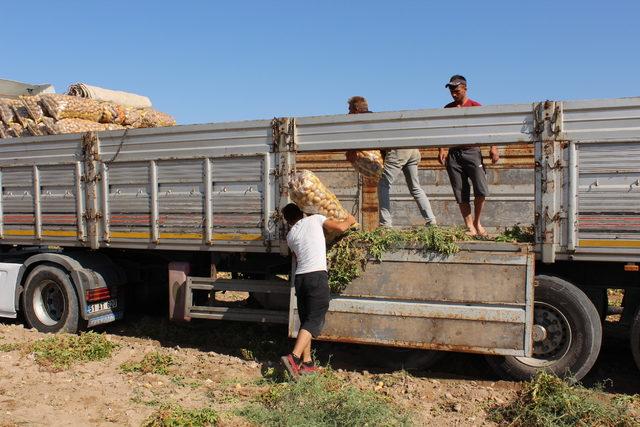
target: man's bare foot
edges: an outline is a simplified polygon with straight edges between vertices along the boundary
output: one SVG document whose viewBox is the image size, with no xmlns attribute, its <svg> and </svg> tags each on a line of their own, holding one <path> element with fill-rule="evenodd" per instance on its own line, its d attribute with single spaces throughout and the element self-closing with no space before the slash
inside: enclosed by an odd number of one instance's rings
<svg viewBox="0 0 640 427">
<path fill-rule="evenodd" d="M 478 223 L 479 224 L 474 224 L 475 230 L 476 230 L 476 234 L 481 237 L 487 237 L 488 235 L 487 231 L 486 231 L 482 225 Z"/>
<path fill-rule="evenodd" d="M 467 225 L 467 229 L 465 233 L 466 235 L 470 237 L 474 237 L 478 235 L 476 228 L 472 225 Z"/>
</svg>

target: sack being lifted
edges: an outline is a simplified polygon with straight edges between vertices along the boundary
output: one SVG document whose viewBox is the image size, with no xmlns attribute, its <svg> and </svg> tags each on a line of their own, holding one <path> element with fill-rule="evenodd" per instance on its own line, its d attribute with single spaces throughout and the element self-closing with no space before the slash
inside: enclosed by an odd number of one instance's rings
<svg viewBox="0 0 640 427">
<path fill-rule="evenodd" d="M 377 182 L 381 177 L 383 172 L 384 166 L 383 158 L 379 150 L 351 150 L 346 153 L 347 158 L 356 170 L 358 172 L 365 177 L 372 178 Z"/>
<path fill-rule="evenodd" d="M 306 170 L 301 170 L 293 174 L 288 184 L 290 191 L 290 197 L 302 211 L 308 214 L 321 214 L 329 218 L 341 221 L 347 219 L 349 214 L 342 206 L 335 195 L 329 190 L 324 185 L 313 172 Z"/>
</svg>

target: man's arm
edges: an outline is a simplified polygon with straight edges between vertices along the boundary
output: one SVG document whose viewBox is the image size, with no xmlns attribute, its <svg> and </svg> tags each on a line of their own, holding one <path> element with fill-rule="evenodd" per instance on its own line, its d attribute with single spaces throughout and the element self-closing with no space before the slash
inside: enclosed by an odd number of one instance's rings
<svg viewBox="0 0 640 427">
<path fill-rule="evenodd" d="M 447 150 L 443 148 L 439 148 L 438 159 L 441 165 L 445 165 L 446 161 L 447 154 Z"/>
<path fill-rule="evenodd" d="M 499 154 L 498 150 L 496 146 L 491 146 L 490 149 L 490 157 L 493 164 L 496 164 L 499 160 Z"/>
<path fill-rule="evenodd" d="M 326 219 L 323 223 L 323 227 L 328 231 L 343 233 L 352 225 L 357 221 L 352 215 L 349 215 L 346 220 L 340 221 L 333 219 Z"/>
</svg>

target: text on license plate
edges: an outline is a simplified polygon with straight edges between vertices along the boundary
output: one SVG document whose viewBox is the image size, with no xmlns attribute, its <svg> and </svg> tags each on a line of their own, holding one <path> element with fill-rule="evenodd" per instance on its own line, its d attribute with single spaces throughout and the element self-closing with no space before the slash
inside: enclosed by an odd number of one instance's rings
<svg viewBox="0 0 640 427">
<path fill-rule="evenodd" d="M 86 310 L 88 314 L 89 314 L 104 310 L 116 308 L 117 306 L 117 299 L 114 299 L 102 302 L 88 305 Z"/>
</svg>

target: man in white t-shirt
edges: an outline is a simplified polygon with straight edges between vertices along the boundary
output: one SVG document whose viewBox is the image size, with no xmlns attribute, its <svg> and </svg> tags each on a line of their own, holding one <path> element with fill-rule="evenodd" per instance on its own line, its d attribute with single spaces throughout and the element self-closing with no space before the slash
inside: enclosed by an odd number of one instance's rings
<svg viewBox="0 0 640 427">
<path fill-rule="evenodd" d="M 294 378 L 301 374 L 311 373 L 316 371 L 311 355 L 311 339 L 319 335 L 324 324 L 325 316 L 329 306 L 330 290 L 328 284 L 325 235 L 323 231 L 343 233 L 356 222 L 354 217 L 350 215 L 345 221 L 332 220 L 322 215 L 305 216 L 295 203 L 290 203 L 282 209 L 283 216 L 291 228 L 287 235 L 287 242 L 296 260 L 295 287 L 298 310 L 301 324 L 295 345 L 291 353 L 280 359 L 288 371 Z"/>
</svg>

